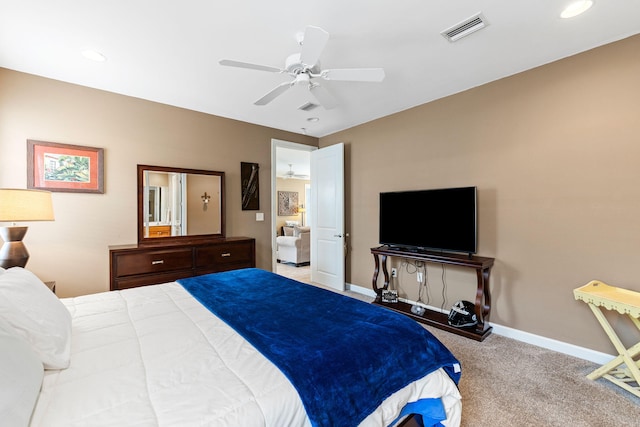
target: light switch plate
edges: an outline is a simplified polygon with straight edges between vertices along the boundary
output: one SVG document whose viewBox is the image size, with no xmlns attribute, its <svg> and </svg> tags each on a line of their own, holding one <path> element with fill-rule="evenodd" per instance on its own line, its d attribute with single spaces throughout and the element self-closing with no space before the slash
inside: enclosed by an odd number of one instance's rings
<svg viewBox="0 0 640 427">
<path fill-rule="evenodd" d="M 264 213 L 262 212 L 257 212 L 256 215 L 256 221 L 264 221 Z"/>
</svg>

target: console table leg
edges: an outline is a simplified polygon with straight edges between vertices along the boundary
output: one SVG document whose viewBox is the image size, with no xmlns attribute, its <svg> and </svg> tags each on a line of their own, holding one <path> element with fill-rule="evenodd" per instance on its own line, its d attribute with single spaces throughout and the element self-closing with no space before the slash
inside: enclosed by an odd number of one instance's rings
<svg viewBox="0 0 640 427">
<path fill-rule="evenodd" d="M 373 256 L 375 265 L 374 269 L 374 273 L 372 281 L 372 287 L 377 296 L 381 297 L 383 290 L 387 290 L 390 282 L 390 278 L 387 267 L 387 255 L 382 255 L 382 267 L 384 278 L 384 285 L 382 288 L 378 288 L 377 282 L 380 268 L 380 260 L 378 255 L 374 253 Z"/>
<path fill-rule="evenodd" d="M 375 264 L 373 277 L 372 282 L 372 287 L 377 296 L 380 297 L 382 292 L 378 287 L 377 284 L 378 277 L 380 264 L 378 255 L 374 253 L 373 255 L 374 259 L 374 264 Z"/>
<path fill-rule="evenodd" d="M 387 262 L 388 256 L 386 255 L 382 255 L 382 266 L 384 277 L 384 284 L 383 289 L 386 290 L 389 288 L 390 278 L 389 273 L 387 267 Z"/>
<path fill-rule="evenodd" d="M 476 328 L 476 332 L 484 332 L 485 326 L 489 319 L 491 306 L 491 298 L 489 284 L 490 269 L 480 269 L 476 270 L 477 274 L 477 290 L 475 300 L 475 313 L 478 322 Z"/>
<path fill-rule="evenodd" d="M 489 282 L 490 276 L 490 270 L 491 269 L 487 268 L 482 271 L 484 287 L 484 297 L 483 316 L 483 320 L 486 324 L 489 320 L 491 308 L 491 298 Z"/>
</svg>

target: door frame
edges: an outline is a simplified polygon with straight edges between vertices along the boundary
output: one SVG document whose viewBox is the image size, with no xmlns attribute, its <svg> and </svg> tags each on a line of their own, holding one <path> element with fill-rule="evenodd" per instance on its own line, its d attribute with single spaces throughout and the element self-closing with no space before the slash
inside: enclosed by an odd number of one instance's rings
<svg viewBox="0 0 640 427">
<path fill-rule="evenodd" d="M 277 216 L 277 177 L 276 173 L 277 155 L 277 148 L 285 148 L 304 151 L 313 151 L 318 150 L 318 147 L 287 141 L 275 139 L 271 138 L 271 232 L 272 273 L 277 271 L 277 246 L 276 242 L 277 232 L 276 226 Z"/>
</svg>

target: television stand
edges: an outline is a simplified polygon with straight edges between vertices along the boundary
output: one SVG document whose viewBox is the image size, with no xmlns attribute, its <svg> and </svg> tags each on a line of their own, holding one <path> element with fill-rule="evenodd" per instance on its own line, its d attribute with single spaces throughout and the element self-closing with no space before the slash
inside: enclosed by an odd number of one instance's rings
<svg viewBox="0 0 640 427">
<path fill-rule="evenodd" d="M 372 286 L 377 295 L 374 304 L 380 305 L 406 315 L 417 321 L 478 341 L 482 341 L 491 333 L 492 327 L 488 325 L 491 308 L 491 299 L 489 285 L 490 271 L 494 262 L 494 258 L 471 256 L 464 254 L 448 254 L 425 251 L 412 251 L 395 247 L 382 246 L 371 249 L 375 264 Z M 449 325 L 447 321 L 447 314 L 426 308 L 423 315 L 418 315 L 411 312 L 412 305 L 404 302 L 390 303 L 383 302 L 381 297 L 383 291 L 388 289 L 390 278 L 387 266 L 387 257 L 397 257 L 447 265 L 453 265 L 461 267 L 472 268 L 476 271 L 477 281 L 477 289 L 475 297 L 475 312 L 478 322 L 476 326 L 471 328 L 459 328 Z M 380 289 L 377 283 L 381 263 L 384 276 L 384 286 Z"/>
</svg>

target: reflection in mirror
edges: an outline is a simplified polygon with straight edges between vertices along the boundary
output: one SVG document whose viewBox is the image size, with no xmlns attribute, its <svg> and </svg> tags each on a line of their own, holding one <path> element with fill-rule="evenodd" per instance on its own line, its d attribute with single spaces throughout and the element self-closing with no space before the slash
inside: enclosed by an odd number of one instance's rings
<svg viewBox="0 0 640 427">
<path fill-rule="evenodd" d="M 144 216 L 147 220 L 144 225 L 145 229 L 145 237 L 154 238 L 168 236 L 180 236 L 187 235 L 186 222 L 181 219 L 186 216 L 184 198 L 186 191 L 186 185 L 189 179 L 188 174 L 169 172 L 160 172 L 145 170 L 144 175 L 144 195 L 147 199 L 144 203 L 145 209 Z M 211 234 L 220 230 L 212 230 Z"/>
<path fill-rule="evenodd" d="M 148 205 L 148 218 L 150 223 L 158 222 L 162 222 L 166 221 L 166 215 L 163 219 L 162 214 L 164 207 L 166 203 L 166 196 L 165 194 L 163 198 L 163 192 L 166 194 L 168 188 L 164 187 L 154 186 L 149 186 L 148 189 L 149 198 Z"/>
<path fill-rule="evenodd" d="M 138 165 L 138 176 L 139 242 L 148 241 L 152 239 L 171 237 L 178 238 L 224 236 L 224 173 L 220 172 Z"/>
</svg>

